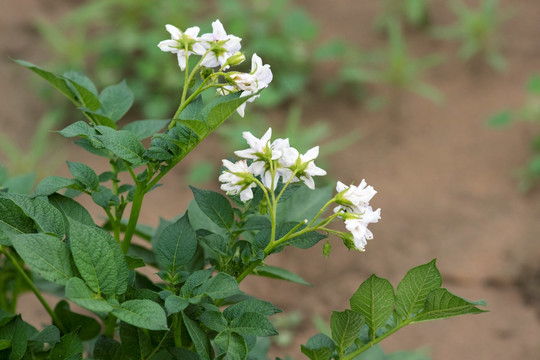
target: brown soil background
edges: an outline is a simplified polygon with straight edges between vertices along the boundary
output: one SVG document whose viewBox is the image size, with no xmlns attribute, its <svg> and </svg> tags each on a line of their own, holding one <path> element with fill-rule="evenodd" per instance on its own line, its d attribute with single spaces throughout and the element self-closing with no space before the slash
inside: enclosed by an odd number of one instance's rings
<svg viewBox="0 0 540 360">
<path fill-rule="evenodd" d="M 496 73 L 482 67 L 473 69 L 457 60 L 455 45 L 435 41 L 413 31 L 406 36 L 414 54 L 444 53 L 448 56 L 445 64 L 428 73 L 426 81 L 445 94 L 446 102 L 439 106 L 409 93 L 403 98 L 403 119 L 396 129 L 384 112 L 370 113 L 361 103 L 321 99 L 303 112 L 305 120 L 329 120 L 338 134 L 345 134 L 353 127 L 363 135 L 354 147 L 332 158 L 329 174 L 346 183 L 365 179 L 379 191 L 373 202 L 374 207 L 382 207 L 382 221 L 372 228 L 376 238 L 368 244 L 366 253 L 349 252 L 336 240 L 331 258 L 323 259 L 320 245 L 307 251 L 288 249 L 271 259 L 270 263 L 291 269 L 316 286 L 308 287 L 257 278 L 247 279 L 242 285 L 244 290 L 274 303 L 286 312 L 301 310 L 304 320 L 296 330 L 294 347 L 272 349 L 272 355 L 302 358 L 298 346 L 316 332 L 311 320 L 316 314 L 328 321 L 331 311 L 347 308 L 349 298 L 360 283 L 373 273 L 386 278 L 396 285 L 408 269 L 436 258 L 443 277 L 443 286 L 467 299 L 487 301 L 490 313 L 416 325 L 401 331 L 381 344 L 386 351 L 429 347 L 433 359 L 540 359 L 540 329 L 539 304 L 526 303 L 517 281 L 531 276 L 524 268 L 540 268 L 540 194 L 539 190 L 523 195 L 518 193 L 513 171 L 528 159 L 528 144 L 537 128 L 520 124 L 504 130 L 490 130 L 485 125 L 486 117 L 503 108 L 517 108 L 524 100 L 524 84 L 529 75 L 540 70 L 540 3 L 536 0 L 502 1 L 514 14 L 504 26 L 501 41 L 509 65 L 506 73 Z M 30 88 L 28 71 L 12 63 L 9 58 L 21 58 L 40 64 L 49 57 L 33 25 L 37 18 L 55 19 L 77 2 L 44 0 L 4 0 L 0 5 L 0 128 L 23 144 L 28 140 L 27 134 L 46 107 Z M 359 46 L 369 46 L 382 40 L 369 27 L 378 7 L 374 1 L 327 0 L 315 1 L 297 1 L 320 22 L 325 38 L 342 37 Z M 191 198 L 182 168 L 167 178 L 164 185 L 147 198 L 141 222 L 156 225 L 160 216 L 169 219 L 182 212 Z M 229 154 L 220 147 L 218 137 L 212 137 L 185 161 L 193 163 L 204 158 L 218 163 Z M 26 320 L 38 325 L 42 322 L 41 308 L 27 295 L 20 309 Z M 453 18 L 443 1 L 433 1 L 432 14 L 434 24 L 446 24 Z M 67 160 L 84 161 L 96 166 L 106 166 L 100 160 L 86 155 L 72 145 L 66 145 Z M 278 126 L 286 111 L 277 110 L 271 114 L 270 126 Z M 64 165 L 58 173 L 66 175 L 67 170 Z"/>
</svg>

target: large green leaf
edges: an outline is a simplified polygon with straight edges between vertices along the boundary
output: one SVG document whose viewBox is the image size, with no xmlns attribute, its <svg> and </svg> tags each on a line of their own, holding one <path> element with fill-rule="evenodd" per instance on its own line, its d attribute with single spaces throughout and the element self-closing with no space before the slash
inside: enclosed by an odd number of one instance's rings
<svg viewBox="0 0 540 360">
<path fill-rule="evenodd" d="M 122 118 L 132 105 L 134 100 L 134 97 L 132 92 L 125 81 L 123 81 L 115 85 L 110 86 L 104 89 L 99 96 L 100 101 L 102 106 L 100 112 L 115 122 Z"/>
<path fill-rule="evenodd" d="M 129 271 L 124 255 L 119 245 L 108 232 L 100 228 L 85 225 L 78 222 L 70 220 L 70 243 L 74 261 L 81 275 L 89 287 L 95 292 L 109 294 L 123 294 L 127 288 L 127 282 Z"/>
<path fill-rule="evenodd" d="M 84 282 L 84 281 L 78 278 L 74 277 L 67 281 L 65 292 L 66 296 L 69 300 L 82 307 L 91 311 L 98 313 L 107 313 L 113 310 L 112 306 L 106 301 L 90 290 Z"/>
<path fill-rule="evenodd" d="M 147 357 L 153 349 L 148 331 L 128 324 L 121 321 L 119 329 L 121 343 L 124 353 L 128 359 L 146 359 Z"/>
<path fill-rule="evenodd" d="M 49 359 L 82 359 L 83 347 L 82 343 L 78 336 L 74 333 L 70 333 L 63 336 L 60 342 L 55 344 L 51 350 L 49 355 Z"/>
<path fill-rule="evenodd" d="M 165 128 L 170 121 L 170 120 L 166 119 L 164 120 L 141 120 L 132 122 L 125 125 L 122 129 L 134 133 L 136 137 L 140 140 L 145 139 L 159 132 Z"/>
<path fill-rule="evenodd" d="M 223 312 L 225 318 L 230 321 L 241 316 L 243 314 L 249 312 L 253 312 L 268 316 L 281 312 L 281 310 L 269 302 L 254 298 L 241 301 L 226 308 Z"/>
<path fill-rule="evenodd" d="M 73 162 L 67 161 L 67 163 L 69 170 L 75 179 L 83 185 L 85 189 L 90 190 L 95 190 L 99 185 L 99 179 L 97 175 L 93 169 L 89 166 L 85 164 L 77 162 Z"/>
<path fill-rule="evenodd" d="M 75 96 L 72 91 L 67 84 L 65 79 L 61 76 L 45 70 L 29 62 L 22 60 L 15 60 L 15 62 L 29 69 L 46 80 L 50 84 L 58 90 L 72 101 L 75 101 Z"/>
<path fill-rule="evenodd" d="M 233 332 L 228 330 L 224 330 L 217 335 L 214 339 L 214 343 L 219 351 L 218 355 L 221 359 L 226 360 L 243 360 L 247 358 L 248 350 L 246 342 L 242 336 Z"/>
<path fill-rule="evenodd" d="M 83 224 L 91 226 L 96 226 L 89 212 L 80 204 L 76 201 L 70 198 L 56 193 L 49 196 L 49 203 L 57 208 L 63 215 L 66 223 L 68 222 L 68 218 L 75 220 Z"/>
<path fill-rule="evenodd" d="M 11 200 L 24 211 L 24 213 L 34 221 L 39 232 L 55 234 L 60 240 L 65 235 L 65 226 L 64 219 L 60 211 L 46 201 L 41 198 L 33 198 L 28 195 L 16 194 L 1 194 L 0 197 L 8 198 Z"/>
<path fill-rule="evenodd" d="M 428 295 L 423 309 L 419 314 L 412 318 L 412 323 L 447 318 L 460 315 L 471 314 L 478 314 L 486 311 L 476 307 L 479 305 L 485 305 L 485 302 L 471 302 L 455 295 L 450 292 L 445 288 L 441 288 L 433 291 Z"/>
<path fill-rule="evenodd" d="M 195 349 L 201 360 L 210 360 L 210 342 L 205 332 L 199 327 L 198 323 L 193 320 L 187 316 L 183 311 L 182 313 L 182 318 L 185 325 L 188 331 L 189 335 L 193 342 Z"/>
<path fill-rule="evenodd" d="M 138 138 L 132 132 L 123 130 L 118 131 L 106 126 L 96 126 L 101 135 L 96 135 L 96 138 L 102 142 L 105 148 L 106 148 L 120 158 L 130 163 L 134 166 L 142 165 L 145 162 L 142 156 L 145 151 L 144 147 Z"/>
<path fill-rule="evenodd" d="M 353 344 L 365 322 L 363 316 L 356 312 L 350 310 L 346 310 L 342 312 L 333 311 L 331 318 L 330 323 L 332 337 L 337 347 L 343 351 Z"/>
<path fill-rule="evenodd" d="M 63 74 L 63 77 L 67 80 L 66 83 L 72 91 L 76 96 L 76 100 L 81 106 L 89 109 L 92 111 L 98 110 L 101 106 L 101 104 L 97 96 L 97 91 L 94 84 L 85 76 L 77 72 L 72 71 Z"/>
<path fill-rule="evenodd" d="M 409 270 L 397 287 L 396 292 L 396 296 L 395 311 L 401 320 L 406 320 L 415 315 L 423 308 L 428 294 L 432 291 L 440 288 L 442 281 L 440 274 L 435 264 L 435 260 L 428 263 Z"/>
<path fill-rule="evenodd" d="M 233 331 L 242 335 L 267 336 L 277 335 L 277 332 L 272 324 L 265 315 L 255 312 L 245 312 L 237 318 L 233 319 L 230 323 L 230 329 Z"/>
<path fill-rule="evenodd" d="M 166 313 L 160 305 L 153 301 L 144 299 L 145 300 L 129 300 L 123 303 L 119 306 L 114 307 L 112 313 L 119 319 L 133 326 L 151 330 L 168 330 L 167 323 Z"/>
<path fill-rule="evenodd" d="M 8 360 L 18 360 L 22 359 L 27 349 L 28 336 L 27 331 L 27 325 L 21 318 L 19 314 L 15 319 L 6 325 L 0 328 L 0 347 L 6 349 L 11 347 L 11 353 Z"/>
<path fill-rule="evenodd" d="M 36 226 L 33 220 L 26 215 L 22 209 L 9 199 L 4 197 L 0 197 L 0 245 L 11 246 L 10 236 L 12 235 L 36 232 Z"/>
<path fill-rule="evenodd" d="M 216 224 L 222 228 L 229 230 L 232 226 L 234 222 L 234 215 L 231 204 L 227 198 L 221 194 L 212 191 L 199 189 L 192 186 L 190 186 L 197 204 L 204 214 Z"/>
<path fill-rule="evenodd" d="M 75 180 L 62 177 L 58 176 L 48 176 L 39 183 L 34 191 L 34 195 L 39 196 L 47 196 L 52 194 L 62 189 L 71 187 L 75 184 Z"/>
<path fill-rule="evenodd" d="M 350 299 L 350 305 L 352 310 L 364 316 L 366 323 L 369 327 L 372 339 L 374 339 L 376 330 L 385 325 L 392 312 L 394 304 L 394 289 L 388 280 L 372 275 L 360 285 L 358 289 Z"/>
<path fill-rule="evenodd" d="M 241 98 L 239 93 L 234 93 L 225 96 L 219 97 L 214 100 L 204 107 L 203 112 L 203 116 L 207 125 L 213 130 L 219 126 L 229 117 L 233 114 L 240 105 L 247 101 L 251 97 L 243 97 Z"/>
<path fill-rule="evenodd" d="M 61 285 L 65 285 L 69 279 L 75 276 L 71 263 L 69 250 L 67 244 L 56 237 L 41 233 L 35 234 L 24 234 L 11 236 L 11 240 L 17 252 L 35 273 L 47 280 Z"/>
<path fill-rule="evenodd" d="M 277 279 L 284 280 L 304 285 L 313 286 L 298 275 L 288 270 L 281 268 L 273 266 L 267 265 L 261 265 L 256 268 L 254 273 L 257 275 Z"/>
<path fill-rule="evenodd" d="M 332 197 L 333 185 L 329 185 L 324 187 L 313 190 L 306 187 L 301 187 L 294 192 L 290 197 L 278 204 L 278 212 L 277 221 L 278 223 L 289 222 L 300 222 L 306 219 L 311 220 L 317 213 Z"/>
<path fill-rule="evenodd" d="M 195 253 L 197 246 L 197 237 L 189 222 L 188 216 L 184 215 L 179 220 L 163 229 L 157 241 L 155 252 L 158 263 L 172 274 L 176 273 L 186 264 L 190 261 Z"/>
<path fill-rule="evenodd" d="M 237 295 L 242 293 L 239 288 L 235 278 L 225 273 L 221 272 L 215 276 L 207 280 L 199 287 L 194 291 L 194 295 L 205 295 L 210 297 L 215 300 L 218 299 L 222 299 L 226 298 L 230 296 Z"/>
</svg>

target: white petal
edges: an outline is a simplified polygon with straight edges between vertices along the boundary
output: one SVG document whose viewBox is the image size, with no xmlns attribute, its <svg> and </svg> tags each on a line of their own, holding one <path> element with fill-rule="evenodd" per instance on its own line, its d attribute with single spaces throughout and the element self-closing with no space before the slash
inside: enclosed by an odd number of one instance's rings
<svg viewBox="0 0 540 360">
<path fill-rule="evenodd" d="M 307 162 L 316 159 L 319 153 L 319 146 L 317 146 L 307 151 L 302 157 L 302 161 L 305 162 Z"/>
<path fill-rule="evenodd" d="M 172 25 L 168 24 L 166 26 L 166 30 L 171 34 L 171 38 L 174 40 L 179 40 L 181 37 L 182 39 L 182 32 L 176 27 Z"/>
<path fill-rule="evenodd" d="M 192 27 L 191 27 L 187 29 L 186 28 L 185 34 L 193 39 L 197 39 L 196 38 L 200 30 L 200 28 L 196 26 Z"/>
<path fill-rule="evenodd" d="M 179 50 L 177 54 L 178 59 L 178 63 L 181 70 L 184 71 L 186 67 L 186 60 L 185 51 L 183 50 Z"/>
<path fill-rule="evenodd" d="M 240 198 L 242 202 L 245 202 L 253 198 L 253 193 L 251 189 L 249 187 L 244 190 L 240 192 Z"/>
<path fill-rule="evenodd" d="M 178 42 L 175 40 L 163 40 L 157 45 L 162 51 L 167 52 L 171 52 L 175 53 L 179 50 L 177 46 L 178 46 Z"/>
<path fill-rule="evenodd" d="M 242 150 L 234 151 L 235 154 L 240 157 L 250 159 L 257 159 L 257 158 L 254 154 L 254 150 L 250 148 L 251 149 L 246 149 Z"/>
<path fill-rule="evenodd" d="M 272 131 L 270 127 L 260 140 L 261 143 L 263 147 L 264 148 L 269 140 L 270 140 L 272 133 Z"/>
<path fill-rule="evenodd" d="M 221 22 L 218 19 L 212 23 L 213 34 L 215 38 L 216 39 L 220 40 L 224 39 L 227 35 Z"/>
<path fill-rule="evenodd" d="M 194 43 L 192 47 L 194 53 L 202 56 L 206 51 L 206 50 L 203 45 L 199 43 Z"/>
<path fill-rule="evenodd" d="M 307 187 L 313 190 L 315 189 L 315 185 L 314 181 L 312 177 L 308 175 L 309 176 L 302 177 L 304 182 Z"/>
</svg>

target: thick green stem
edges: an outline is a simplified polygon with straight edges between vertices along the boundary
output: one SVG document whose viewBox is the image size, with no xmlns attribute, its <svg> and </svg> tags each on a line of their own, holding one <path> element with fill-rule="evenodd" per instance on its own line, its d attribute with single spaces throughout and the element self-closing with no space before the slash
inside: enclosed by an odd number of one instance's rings
<svg viewBox="0 0 540 360">
<path fill-rule="evenodd" d="M 50 315 L 53 321 L 63 334 L 66 330 L 62 323 L 56 314 L 52 309 L 36 287 L 33 282 L 28 276 L 18 262 L 9 252 L 9 251 L 2 246 L 0 246 L 0 251 L 10 260 L 17 271 L 25 281 L 31 290 L 36 296 L 49 315 Z"/>
<path fill-rule="evenodd" d="M 240 275 L 236 277 L 236 282 L 239 283 L 245 278 L 249 275 L 250 275 L 253 270 L 259 265 L 262 263 L 262 260 L 257 260 L 249 265 Z"/>
<path fill-rule="evenodd" d="M 174 342 L 176 347 L 178 348 L 182 348 L 182 338 L 181 340 L 182 334 L 182 322 L 181 313 L 177 313 L 173 320 L 174 332 Z"/>
<path fill-rule="evenodd" d="M 129 249 L 133 235 L 134 234 L 140 213 L 145 193 L 146 183 L 138 183 L 135 190 L 132 205 L 131 211 L 126 230 L 124 235 L 124 239 L 122 243 L 122 249 L 124 253 L 127 253 Z"/>
</svg>

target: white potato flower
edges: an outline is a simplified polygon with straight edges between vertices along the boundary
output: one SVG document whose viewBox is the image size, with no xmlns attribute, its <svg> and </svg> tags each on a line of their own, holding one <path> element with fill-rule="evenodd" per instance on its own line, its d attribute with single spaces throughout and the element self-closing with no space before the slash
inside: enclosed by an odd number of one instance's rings
<svg viewBox="0 0 540 360">
<path fill-rule="evenodd" d="M 237 53 L 241 48 L 240 43 L 242 39 L 236 36 L 227 34 L 222 24 L 218 19 L 212 23 L 212 33 L 203 34 L 200 38 L 205 49 L 209 51 L 202 61 L 202 66 L 210 68 L 221 66 L 225 66 L 229 58 Z"/>
<path fill-rule="evenodd" d="M 364 178 L 358 186 L 352 185 L 348 186 L 339 181 L 336 186 L 336 191 L 339 193 L 336 197 L 336 202 L 340 205 L 333 210 L 337 212 L 342 209 L 351 212 L 358 212 L 357 210 L 362 208 L 368 205 L 370 200 L 372 199 L 377 192 L 372 186 L 368 186 Z"/>
<path fill-rule="evenodd" d="M 219 177 L 219 181 L 222 182 L 221 189 L 225 191 L 229 195 L 240 195 L 241 201 L 245 202 L 253 198 L 252 188 L 256 186 L 250 167 L 247 164 L 247 160 L 241 160 L 234 163 L 228 160 L 224 159 L 222 164 L 227 168 Z"/>
<path fill-rule="evenodd" d="M 318 167 L 314 163 L 314 161 L 317 157 L 319 153 L 319 147 L 317 146 L 307 151 L 304 155 L 301 155 L 296 148 L 288 147 L 282 150 L 282 155 L 279 160 L 279 166 L 278 171 L 282 177 L 284 182 L 288 182 L 296 171 L 295 175 L 291 182 L 303 181 L 310 189 L 315 189 L 315 184 L 312 176 L 322 176 L 326 175 L 326 171 Z"/>
<path fill-rule="evenodd" d="M 166 26 L 167 31 L 171 34 L 171 39 L 162 41 L 157 45 L 163 52 L 169 52 L 177 54 L 179 66 L 183 72 L 186 67 L 186 60 L 191 54 L 202 55 L 206 52 L 205 48 L 201 45 L 197 36 L 200 30 L 200 27 L 190 27 L 184 32 L 172 25 L 168 24 Z M 186 47 L 187 49 L 187 57 L 186 54 Z"/>
<path fill-rule="evenodd" d="M 365 251 L 365 247 L 367 244 L 367 240 L 373 239 L 373 234 L 368 228 L 369 223 L 376 223 L 381 218 L 380 213 L 380 208 L 373 212 L 371 206 L 366 206 L 361 214 L 354 214 L 359 217 L 348 217 L 345 221 L 345 225 L 347 230 L 351 232 L 355 246 L 358 250 Z"/>
</svg>

